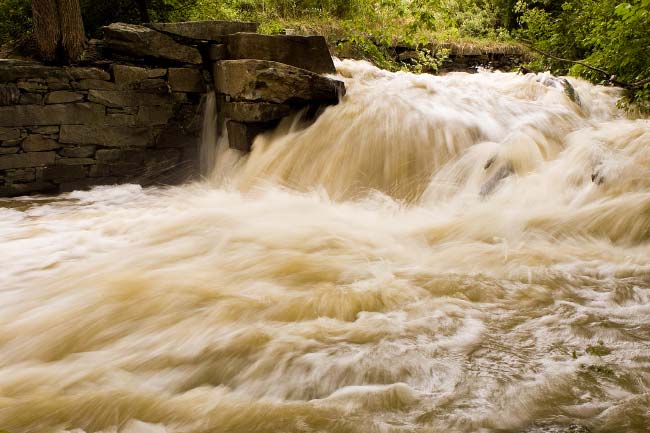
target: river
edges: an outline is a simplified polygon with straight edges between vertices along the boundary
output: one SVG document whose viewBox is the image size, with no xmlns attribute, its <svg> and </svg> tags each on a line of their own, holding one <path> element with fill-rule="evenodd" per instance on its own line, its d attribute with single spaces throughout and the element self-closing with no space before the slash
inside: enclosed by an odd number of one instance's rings
<svg viewBox="0 0 650 433">
<path fill-rule="evenodd" d="M 650 120 L 629 119 L 615 106 L 620 91 L 569 78 L 575 101 L 568 96 L 566 83 L 547 74 L 528 75 L 494 72 L 437 76 L 385 72 L 364 62 L 342 61 L 336 66 L 349 91 L 341 103 L 308 122 L 298 117 L 284 121 L 275 132 L 258 138 L 250 156 L 228 149 L 224 138 L 205 137 L 208 146 L 218 141 L 213 173 L 207 180 L 176 187 L 109 186 L 52 197 L 0 198 L 0 429 L 13 433 L 232 433 L 637 432 L 650 432 Z"/>
</svg>

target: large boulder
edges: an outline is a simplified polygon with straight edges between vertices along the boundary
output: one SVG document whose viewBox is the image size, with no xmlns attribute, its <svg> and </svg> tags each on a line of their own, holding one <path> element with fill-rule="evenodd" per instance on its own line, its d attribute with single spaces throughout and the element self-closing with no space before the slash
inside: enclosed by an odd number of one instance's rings
<svg viewBox="0 0 650 433">
<path fill-rule="evenodd" d="M 248 22 L 218 21 L 194 21 L 190 22 L 164 23 L 151 23 L 146 26 L 161 32 L 190 39 L 220 41 L 223 36 L 240 32 L 257 32 L 259 25 L 258 23 Z"/>
<path fill-rule="evenodd" d="M 114 23 L 104 28 L 104 45 L 112 50 L 135 57 L 150 57 L 182 63 L 197 64 L 202 64 L 202 59 L 198 49 L 191 46 L 183 45 L 176 42 L 171 37 L 150 28 L 142 26 L 122 23 Z"/>
<path fill-rule="evenodd" d="M 264 35 L 253 33 L 237 33 L 227 37 L 228 55 L 230 59 L 256 59 L 273 61 L 283 63 L 318 73 L 335 73 L 335 67 L 325 39 L 321 36 Z"/>
<path fill-rule="evenodd" d="M 276 103 L 280 104 L 289 103 L 296 105 L 304 105 L 309 103 L 328 104 L 336 104 L 345 91 L 344 83 L 317 74 L 307 70 L 272 61 L 258 60 L 228 60 L 215 63 L 215 87 L 218 93 L 224 94 L 236 101 L 259 101 Z"/>
</svg>

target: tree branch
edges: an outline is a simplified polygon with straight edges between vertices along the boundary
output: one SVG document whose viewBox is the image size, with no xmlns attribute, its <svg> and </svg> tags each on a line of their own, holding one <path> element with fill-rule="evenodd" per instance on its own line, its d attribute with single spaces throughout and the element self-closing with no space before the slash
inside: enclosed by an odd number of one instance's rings
<svg viewBox="0 0 650 433">
<path fill-rule="evenodd" d="M 558 61 L 577 64 L 594 71 L 599 72 L 607 76 L 610 83 L 628 89 L 633 89 L 641 87 L 650 82 L 650 77 L 636 82 L 630 83 L 618 81 L 615 74 L 612 74 L 607 71 L 580 61 L 559 57 L 534 47 L 530 41 L 523 40 L 523 44 L 530 49 L 544 56 Z"/>
</svg>

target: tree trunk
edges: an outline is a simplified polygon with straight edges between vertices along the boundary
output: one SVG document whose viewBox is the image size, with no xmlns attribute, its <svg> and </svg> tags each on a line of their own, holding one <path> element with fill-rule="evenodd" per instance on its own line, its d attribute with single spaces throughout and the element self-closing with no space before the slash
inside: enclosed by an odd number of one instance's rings
<svg viewBox="0 0 650 433">
<path fill-rule="evenodd" d="M 61 27 L 61 40 L 65 57 L 68 63 L 73 63 L 79 60 L 84 48 L 85 42 L 85 35 L 79 0 L 57 0 L 59 8 L 59 12 Z"/>
<path fill-rule="evenodd" d="M 135 0 L 136 5 L 138 9 L 142 23 L 147 23 L 151 22 L 151 21 L 148 10 L 147 0 Z"/>
<path fill-rule="evenodd" d="M 44 61 L 51 62 L 55 60 L 57 55 L 57 50 L 61 36 L 61 31 L 56 0 L 32 0 L 32 7 L 34 27 L 34 33 L 38 50 L 41 56 Z"/>
</svg>

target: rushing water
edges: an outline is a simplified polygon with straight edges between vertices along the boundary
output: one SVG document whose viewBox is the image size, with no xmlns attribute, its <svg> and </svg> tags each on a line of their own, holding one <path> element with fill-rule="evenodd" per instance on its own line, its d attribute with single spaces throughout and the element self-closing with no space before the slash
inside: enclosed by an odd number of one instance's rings
<svg viewBox="0 0 650 433">
<path fill-rule="evenodd" d="M 345 61 L 337 65 L 349 91 L 340 105 L 328 108 L 315 122 L 287 121 L 273 134 L 259 138 L 247 159 L 220 143 L 213 180 L 174 188 L 106 187 L 49 198 L 0 201 L 0 289 L 0 428 L 11 432 L 238 433 L 343 432 L 555 432 L 572 423 L 596 432 L 650 432 L 650 122 L 626 119 L 616 108 L 617 90 L 570 80 L 580 100 L 573 102 L 551 76 L 495 73 L 453 74 L 442 77 L 383 72 L 364 63 Z"/>
</svg>

